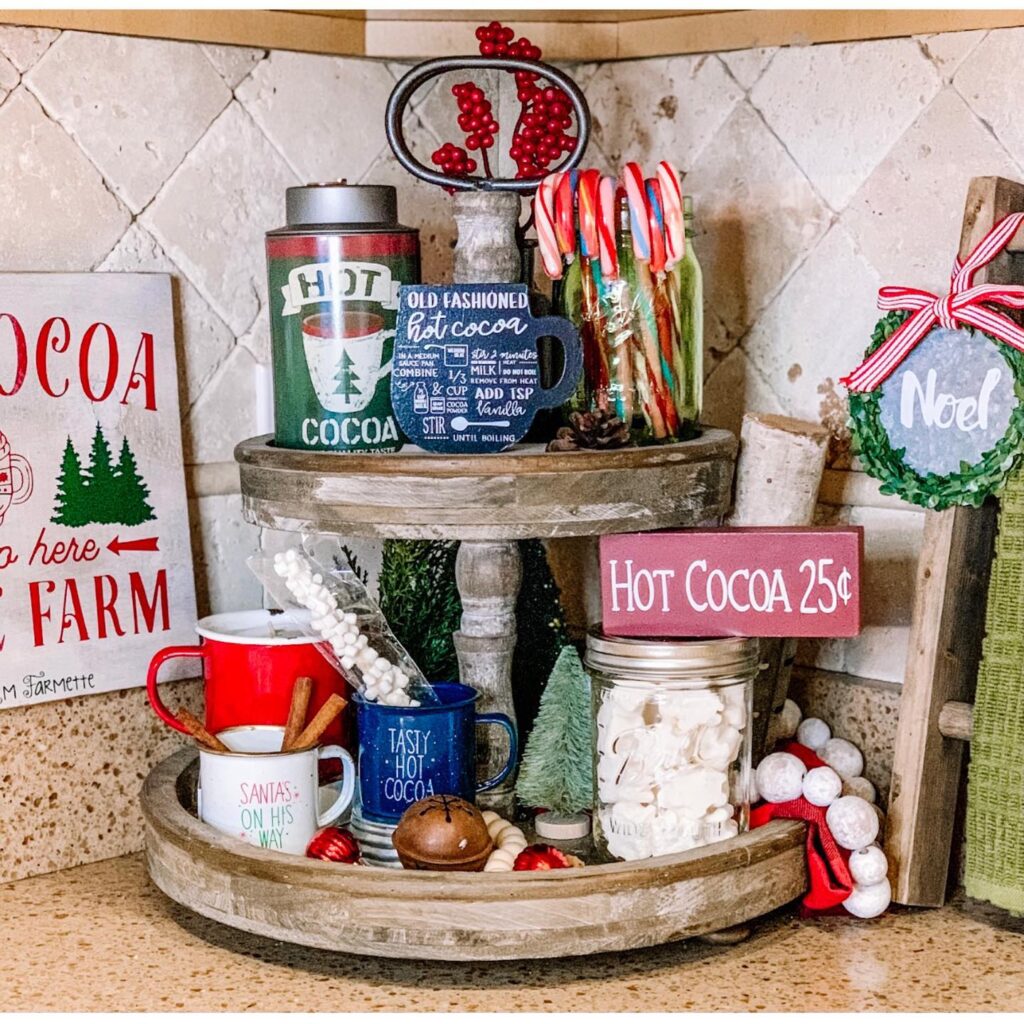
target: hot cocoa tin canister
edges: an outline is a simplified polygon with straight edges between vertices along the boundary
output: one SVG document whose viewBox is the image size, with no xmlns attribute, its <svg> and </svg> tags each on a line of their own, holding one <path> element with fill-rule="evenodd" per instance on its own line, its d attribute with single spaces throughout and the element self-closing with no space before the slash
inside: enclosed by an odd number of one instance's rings
<svg viewBox="0 0 1024 1024">
<path fill-rule="evenodd" d="M 399 285 L 418 283 L 420 270 L 418 232 L 398 224 L 396 190 L 390 186 L 341 184 L 295 186 L 286 190 L 287 226 L 267 233 L 266 242 L 269 281 L 276 443 L 287 448 L 360 452 L 395 452 L 405 441 L 391 408 L 390 386 Z"/>
</svg>

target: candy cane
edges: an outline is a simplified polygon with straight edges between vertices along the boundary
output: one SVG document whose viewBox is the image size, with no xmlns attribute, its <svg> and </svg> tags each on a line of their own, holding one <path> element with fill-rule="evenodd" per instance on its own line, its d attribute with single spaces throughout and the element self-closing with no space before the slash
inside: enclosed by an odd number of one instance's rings
<svg viewBox="0 0 1024 1024">
<path fill-rule="evenodd" d="M 563 173 L 555 194 L 554 218 L 555 234 L 561 254 L 571 263 L 576 251 L 575 221 L 574 210 L 574 195 L 578 178 L 577 172 L 573 171 L 568 173 Z"/>
<path fill-rule="evenodd" d="M 683 257 L 685 252 L 685 229 L 683 209 L 683 200 L 679 175 L 675 168 L 666 161 L 660 161 L 657 170 L 657 179 L 660 185 L 663 215 L 665 224 L 666 256 L 667 269 L 671 270 Z"/>
<path fill-rule="evenodd" d="M 539 247 L 545 272 L 553 280 L 561 279 L 563 272 L 563 264 L 556 236 L 554 215 L 556 190 L 563 176 L 563 172 L 554 172 L 543 179 L 535 195 L 533 207 Z"/>
<path fill-rule="evenodd" d="M 649 262 L 651 255 L 651 245 L 650 228 L 647 210 L 645 185 L 642 170 L 636 162 L 630 162 L 625 165 L 623 172 L 623 181 L 626 190 L 629 210 L 634 254 L 638 261 Z"/>
<path fill-rule="evenodd" d="M 661 189 L 657 178 L 646 179 L 645 186 L 651 241 L 651 256 L 650 263 L 651 271 L 656 275 L 663 274 L 666 264 L 666 249 L 665 226 L 661 196 Z"/>
<path fill-rule="evenodd" d="M 606 176 L 601 179 L 598 194 L 598 226 L 601 267 L 604 277 L 610 280 L 618 278 L 619 272 L 617 245 L 617 227 L 618 215 L 617 182 L 614 177 Z"/>
<path fill-rule="evenodd" d="M 599 188 L 601 180 L 600 170 L 590 169 L 581 173 L 577 190 L 578 204 L 579 231 L 582 255 L 589 260 L 597 259 L 600 254 L 598 219 Z"/>
</svg>

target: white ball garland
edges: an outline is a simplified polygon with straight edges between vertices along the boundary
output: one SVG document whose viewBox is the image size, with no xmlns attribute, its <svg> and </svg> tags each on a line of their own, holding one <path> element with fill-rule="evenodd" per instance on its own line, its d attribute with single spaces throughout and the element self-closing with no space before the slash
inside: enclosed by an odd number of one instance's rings
<svg viewBox="0 0 1024 1024">
<path fill-rule="evenodd" d="M 860 886 L 867 886 L 877 884 L 887 877 L 888 866 L 885 854 L 876 844 L 850 853 L 849 866 L 850 873 L 855 883 Z"/>
<path fill-rule="evenodd" d="M 814 717 L 803 720 L 798 726 L 796 736 L 798 742 L 814 751 L 823 746 L 831 737 L 831 728 L 822 720 Z"/>
<path fill-rule="evenodd" d="M 816 751 L 818 756 L 837 772 L 842 779 L 860 777 L 864 767 L 864 758 L 859 749 L 851 742 L 841 738 L 834 737 L 829 739 Z"/>
<path fill-rule="evenodd" d="M 874 803 L 877 795 L 874 785 L 865 777 L 861 776 L 857 777 L 843 779 L 843 784 L 842 795 L 853 795 L 858 796 L 870 803 Z"/>
<path fill-rule="evenodd" d="M 858 796 L 847 796 L 836 799 L 826 810 L 826 823 L 837 844 L 847 850 L 857 850 L 872 844 L 878 835 L 880 823 L 874 807 Z"/>
<path fill-rule="evenodd" d="M 875 884 L 862 886 L 855 885 L 852 893 L 842 904 L 845 909 L 855 917 L 866 919 L 877 917 L 883 913 L 891 901 L 892 895 L 891 887 L 887 878 Z"/>
<path fill-rule="evenodd" d="M 812 805 L 825 808 L 826 823 L 837 844 L 850 852 L 848 863 L 854 889 L 842 906 L 852 915 L 864 919 L 880 916 L 886 909 L 892 898 L 886 855 L 874 841 L 884 827 L 885 815 L 874 802 L 877 796 L 874 785 L 861 774 L 864 769 L 864 755 L 854 744 L 840 737 L 833 737 L 830 726 L 818 717 L 801 721 L 799 707 L 788 699 L 782 709 L 769 722 L 769 743 L 788 739 L 795 734 L 797 742 L 815 751 L 825 765 L 807 770 L 799 758 L 783 752 L 768 754 L 753 773 L 749 786 L 751 803 L 759 796 L 768 802 L 782 803 L 801 795 Z"/>
<path fill-rule="evenodd" d="M 393 706 L 415 707 L 420 705 L 408 695 L 410 677 L 371 647 L 368 636 L 360 631 L 356 613 L 338 610 L 336 598 L 319 573 L 314 573 L 310 561 L 295 547 L 274 555 L 274 572 L 281 577 L 296 603 L 312 612 L 311 625 L 331 647 L 343 670 L 347 672 L 357 669 L 362 680 L 365 699 Z"/>
<path fill-rule="evenodd" d="M 802 717 L 802 713 L 798 705 L 792 700 L 787 697 L 782 708 L 772 716 L 769 722 L 768 734 L 769 746 L 781 740 L 793 739 Z"/>
<path fill-rule="evenodd" d="M 755 774 L 757 788 L 762 798 L 770 803 L 783 803 L 800 797 L 802 793 L 802 785 L 806 769 L 802 761 L 794 755 L 781 752 L 770 754 L 764 758 L 758 766 Z"/>
<path fill-rule="evenodd" d="M 808 771 L 803 780 L 802 788 L 803 796 L 812 804 L 819 807 L 827 807 L 840 796 L 842 789 L 842 780 L 835 770 L 827 766 L 819 766 Z"/>
</svg>

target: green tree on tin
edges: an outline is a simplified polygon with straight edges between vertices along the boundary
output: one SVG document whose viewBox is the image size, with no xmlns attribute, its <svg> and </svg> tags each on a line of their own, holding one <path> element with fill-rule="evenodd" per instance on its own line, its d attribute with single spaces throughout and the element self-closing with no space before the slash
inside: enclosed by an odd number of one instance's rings
<svg viewBox="0 0 1024 1024">
<path fill-rule="evenodd" d="M 562 648 L 541 697 L 539 710 L 527 743 L 516 787 L 516 794 L 520 801 L 529 807 L 542 807 L 565 815 L 591 808 L 593 799 L 592 735 L 589 680 L 575 647 L 568 645 Z"/>
<path fill-rule="evenodd" d="M 347 350 L 342 350 L 342 358 L 335 379 L 339 384 L 335 392 L 348 402 L 363 392 L 356 384 L 361 382 L 359 377 L 353 369 L 354 363 Z"/>
<path fill-rule="evenodd" d="M 124 525 L 133 526 L 155 519 L 155 514 L 148 501 L 149 491 L 138 470 L 135 457 L 125 436 L 123 440 L 115 475 L 115 486 L 116 506 L 119 517 L 117 521 Z"/>
<path fill-rule="evenodd" d="M 85 516 L 85 498 L 87 478 L 82 468 L 79 456 L 69 436 L 66 442 L 57 483 L 56 504 L 51 521 L 60 525 L 75 527 L 86 525 L 89 521 Z"/>
</svg>

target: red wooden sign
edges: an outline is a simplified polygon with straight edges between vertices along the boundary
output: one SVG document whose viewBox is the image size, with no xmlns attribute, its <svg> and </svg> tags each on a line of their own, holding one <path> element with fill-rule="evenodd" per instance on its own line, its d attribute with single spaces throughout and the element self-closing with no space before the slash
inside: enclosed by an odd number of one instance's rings
<svg viewBox="0 0 1024 1024">
<path fill-rule="evenodd" d="M 709 529 L 606 536 L 600 541 L 603 629 L 608 635 L 700 637 L 735 636 L 768 637 L 850 637 L 860 632 L 860 580 L 864 533 L 860 527 L 758 528 Z"/>
</svg>

